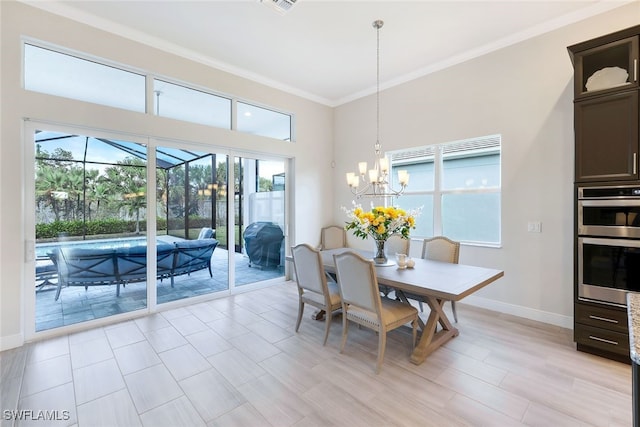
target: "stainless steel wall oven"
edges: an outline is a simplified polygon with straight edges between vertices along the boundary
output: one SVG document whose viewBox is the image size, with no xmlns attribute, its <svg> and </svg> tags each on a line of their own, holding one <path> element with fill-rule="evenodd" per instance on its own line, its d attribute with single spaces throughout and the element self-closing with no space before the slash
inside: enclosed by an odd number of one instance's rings
<svg viewBox="0 0 640 427">
<path fill-rule="evenodd" d="M 577 217 L 578 239 L 577 247 L 578 267 L 578 299 L 596 301 L 622 306 L 626 306 L 626 293 L 630 291 L 640 292 L 640 186 L 610 186 L 606 187 L 578 187 Z"/>
</svg>

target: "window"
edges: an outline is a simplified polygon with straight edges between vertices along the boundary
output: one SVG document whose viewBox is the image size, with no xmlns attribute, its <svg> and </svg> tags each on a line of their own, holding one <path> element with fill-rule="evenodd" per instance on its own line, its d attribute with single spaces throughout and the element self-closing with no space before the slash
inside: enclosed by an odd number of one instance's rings
<svg viewBox="0 0 640 427">
<path fill-rule="evenodd" d="M 286 114 L 264 108 L 241 102 L 237 102 L 237 109 L 238 113 L 237 122 L 237 130 L 243 132 L 264 136 L 287 141 L 291 141 L 291 116 Z"/>
<path fill-rule="evenodd" d="M 500 231 L 501 179 L 500 171 L 501 147 L 501 137 L 496 135 L 401 151 L 392 153 L 392 177 L 397 176 L 397 170 L 406 169 L 410 174 L 410 181 L 404 195 L 396 200 L 398 206 L 407 209 L 423 206 L 422 214 L 418 219 L 414 235 L 429 237 L 436 235 L 443 235 L 462 242 L 492 245 L 499 245 L 501 241 Z"/>
<path fill-rule="evenodd" d="M 292 115 L 240 101 L 233 103 L 231 98 L 215 95 L 204 90 L 153 78 L 153 106 L 146 112 L 147 91 L 146 86 L 147 73 L 137 73 L 113 66 L 25 43 L 24 48 L 24 88 L 29 90 L 139 112 L 227 129 L 232 129 L 232 110 L 236 110 L 237 122 L 235 130 L 285 141 L 292 141 Z"/>
<path fill-rule="evenodd" d="M 160 116 L 218 127 L 220 128 L 231 129 L 231 100 L 226 98 L 214 95 L 201 91 L 159 80 L 154 80 L 154 110 L 155 114 Z"/>
<path fill-rule="evenodd" d="M 25 89 L 78 100 L 139 112 L 145 112 L 145 76 L 124 70 L 27 44 L 24 44 L 24 83 Z"/>
</svg>

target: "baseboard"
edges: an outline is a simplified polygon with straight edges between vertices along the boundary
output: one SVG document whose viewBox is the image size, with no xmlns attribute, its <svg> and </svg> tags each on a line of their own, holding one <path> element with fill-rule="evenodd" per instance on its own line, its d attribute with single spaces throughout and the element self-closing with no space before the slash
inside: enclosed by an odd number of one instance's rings
<svg viewBox="0 0 640 427">
<path fill-rule="evenodd" d="M 24 338 L 23 334 L 17 334 L 9 336 L 0 337 L 0 351 L 3 351 L 15 348 L 20 347 L 24 344 Z"/>
<path fill-rule="evenodd" d="M 547 312 L 526 307 L 502 302 L 472 295 L 465 298 L 459 304 L 466 304 L 483 308 L 528 319 L 566 328 L 573 329 L 574 321 L 573 317 L 569 316 L 565 316 L 554 313 Z"/>
</svg>

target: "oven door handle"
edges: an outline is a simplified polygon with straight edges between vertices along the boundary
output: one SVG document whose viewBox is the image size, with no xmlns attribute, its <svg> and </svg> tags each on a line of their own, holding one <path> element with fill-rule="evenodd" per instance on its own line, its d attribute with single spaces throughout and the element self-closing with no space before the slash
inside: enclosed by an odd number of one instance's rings
<svg viewBox="0 0 640 427">
<path fill-rule="evenodd" d="M 625 248 L 640 248 L 640 240 L 625 239 L 605 238 L 579 237 L 579 246 L 584 244 L 597 245 L 618 247 Z"/>
<path fill-rule="evenodd" d="M 578 201 L 579 206 L 586 207 L 620 207 L 618 206 L 627 207 L 636 207 L 640 208 L 640 201 L 638 197 L 633 199 L 582 199 Z"/>
</svg>

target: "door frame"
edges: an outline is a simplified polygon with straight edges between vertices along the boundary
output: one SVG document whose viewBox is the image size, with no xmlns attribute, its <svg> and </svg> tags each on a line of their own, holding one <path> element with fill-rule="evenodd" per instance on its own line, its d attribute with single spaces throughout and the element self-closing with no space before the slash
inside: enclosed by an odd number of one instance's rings
<svg viewBox="0 0 640 427">
<path fill-rule="evenodd" d="M 35 212 L 35 147 L 33 139 L 36 130 L 46 130 L 111 138 L 123 139 L 145 145 L 147 149 L 147 164 L 155 165 L 155 148 L 165 145 L 184 147 L 228 156 L 228 165 L 232 166 L 234 157 L 245 157 L 258 159 L 283 161 L 285 170 L 285 217 L 284 236 L 285 253 L 289 254 L 289 242 L 292 236 L 294 183 L 293 176 L 295 161 L 293 157 L 276 156 L 272 154 L 238 150 L 228 147 L 184 141 L 154 136 L 144 136 L 110 130 L 105 130 L 39 120 L 25 119 L 23 123 L 22 151 L 23 163 L 23 198 L 22 209 L 24 216 L 22 235 L 25 250 L 22 268 L 21 304 L 23 312 L 21 329 L 27 342 L 80 331 L 137 318 L 169 309 L 214 299 L 269 286 L 290 277 L 290 266 L 286 264 L 283 277 L 240 287 L 235 286 L 235 261 L 233 256 L 228 256 L 228 290 L 169 302 L 157 305 L 156 285 L 147 284 L 147 304 L 145 308 L 132 311 L 41 331 L 35 331 L 36 300 L 34 287 L 35 279 L 35 215 L 29 212 Z M 147 216 L 147 254 L 155 254 L 156 246 L 155 238 L 156 220 L 155 215 Z M 233 245 L 235 245 L 235 226 L 234 205 L 231 198 L 227 206 L 228 236 L 233 236 Z M 156 196 L 155 192 L 147 191 L 147 212 L 155 212 Z M 151 278 L 155 273 L 156 263 L 155 256 L 148 257 L 147 274 Z M 155 167 L 147 167 L 147 183 L 156 181 Z M 234 167 L 228 167 L 227 182 L 234 182 Z M 228 245 L 232 250 L 232 241 Z M 235 253 L 230 249 L 229 254 Z"/>
</svg>

